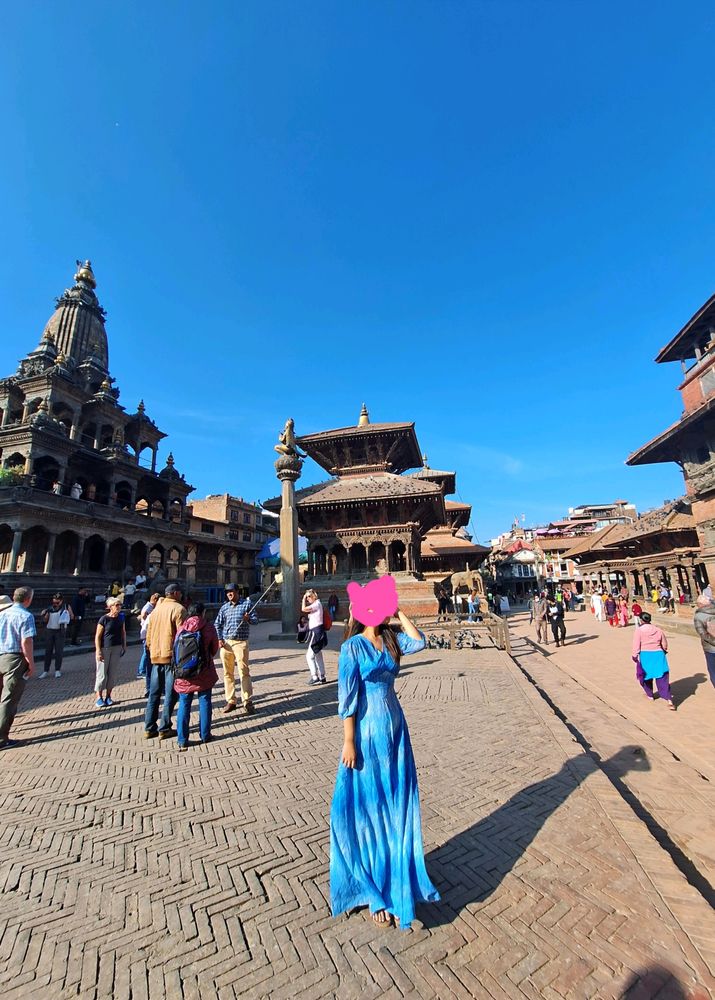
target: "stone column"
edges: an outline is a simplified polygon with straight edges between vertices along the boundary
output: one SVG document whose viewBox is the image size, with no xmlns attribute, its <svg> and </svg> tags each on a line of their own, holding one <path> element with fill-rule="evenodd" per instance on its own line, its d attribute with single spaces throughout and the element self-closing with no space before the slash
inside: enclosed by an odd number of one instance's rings
<svg viewBox="0 0 715 1000">
<path fill-rule="evenodd" d="M 300 604 L 299 595 L 300 582 L 298 548 L 298 521 L 295 500 L 295 483 L 301 475 L 302 461 L 297 453 L 281 454 L 274 464 L 277 477 L 281 483 L 280 540 L 280 551 L 282 580 L 281 589 L 281 635 L 275 638 L 291 638 L 295 636 Z"/>
<path fill-rule="evenodd" d="M 691 601 L 695 599 L 697 592 L 693 575 L 691 571 L 691 568 L 684 564 L 683 571 Z"/>
<path fill-rule="evenodd" d="M 10 560 L 8 573 L 17 573 L 17 564 L 21 547 L 23 532 L 21 529 L 16 529 L 14 532 Z"/>
<path fill-rule="evenodd" d="M 46 555 L 44 565 L 43 574 L 50 574 L 53 569 L 54 554 L 56 541 L 56 535 L 49 535 Z"/>
</svg>

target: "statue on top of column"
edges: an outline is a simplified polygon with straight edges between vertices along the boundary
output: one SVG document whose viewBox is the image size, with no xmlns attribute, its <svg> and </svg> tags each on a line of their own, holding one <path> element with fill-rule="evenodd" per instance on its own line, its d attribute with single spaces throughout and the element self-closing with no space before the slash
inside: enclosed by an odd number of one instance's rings
<svg viewBox="0 0 715 1000">
<path fill-rule="evenodd" d="M 279 433 L 279 443 L 273 447 L 279 454 L 294 458 L 302 459 L 308 456 L 297 448 L 294 430 L 294 420 L 290 417 L 286 422 L 283 432 Z"/>
</svg>

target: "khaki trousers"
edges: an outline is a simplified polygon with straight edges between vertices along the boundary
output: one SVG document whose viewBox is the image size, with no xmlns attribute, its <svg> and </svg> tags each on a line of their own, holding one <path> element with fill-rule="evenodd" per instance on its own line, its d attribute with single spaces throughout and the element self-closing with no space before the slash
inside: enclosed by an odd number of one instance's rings
<svg viewBox="0 0 715 1000">
<path fill-rule="evenodd" d="M 537 642 L 549 645 L 548 632 L 548 621 L 545 619 L 540 619 L 536 618 L 535 622 L 537 638 Z"/>
<path fill-rule="evenodd" d="M 226 702 L 236 704 L 235 686 L 235 667 L 238 662 L 240 674 L 242 701 L 244 705 L 252 699 L 252 684 L 249 669 L 249 642 L 240 640 L 224 640 L 225 645 L 220 649 L 220 656 L 224 673 L 224 686 Z"/>
</svg>

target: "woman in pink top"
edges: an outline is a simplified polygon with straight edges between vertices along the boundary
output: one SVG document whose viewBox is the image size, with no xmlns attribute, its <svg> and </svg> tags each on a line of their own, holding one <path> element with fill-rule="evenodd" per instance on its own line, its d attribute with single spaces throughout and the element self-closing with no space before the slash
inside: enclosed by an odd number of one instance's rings
<svg viewBox="0 0 715 1000">
<path fill-rule="evenodd" d="M 658 696 L 673 712 L 677 709 L 673 702 L 669 682 L 669 666 L 667 657 L 668 641 L 663 631 L 651 623 L 651 614 L 643 611 L 640 616 L 642 624 L 636 627 L 632 648 L 632 657 L 636 665 L 636 676 L 648 698 L 653 700 L 653 680 L 655 680 Z"/>
</svg>

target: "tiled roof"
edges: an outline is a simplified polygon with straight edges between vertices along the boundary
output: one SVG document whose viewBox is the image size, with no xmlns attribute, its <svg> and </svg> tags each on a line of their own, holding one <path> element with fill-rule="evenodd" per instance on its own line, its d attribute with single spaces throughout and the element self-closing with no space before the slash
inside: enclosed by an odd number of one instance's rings
<svg viewBox="0 0 715 1000">
<path fill-rule="evenodd" d="M 616 543 L 621 541 L 630 526 L 622 524 L 614 523 L 575 541 L 574 546 L 566 550 L 568 557 L 572 558 L 605 548 L 607 543 Z"/>
<path fill-rule="evenodd" d="M 471 504 L 462 503 L 449 500 L 445 500 L 445 508 L 448 510 L 471 510 Z"/>
<path fill-rule="evenodd" d="M 310 442 L 317 442 L 345 436 L 364 436 L 369 434 L 382 433 L 387 431 L 408 430 L 414 427 L 414 422 L 384 422 L 382 423 L 371 423 L 363 425 L 354 425 L 298 436 L 297 440 L 299 445 Z"/>
<path fill-rule="evenodd" d="M 457 476 L 455 471 L 436 470 L 428 467 L 424 467 L 408 474 L 413 478 L 420 478 L 427 479 L 433 477 L 448 477 Z"/>
<path fill-rule="evenodd" d="M 296 501 L 299 506 L 304 507 L 319 504 L 408 497 L 420 499 L 441 499 L 441 492 L 437 486 L 428 482 L 416 481 L 410 477 L 395 475 L 388 472 L 367 476 L 354 476 L 327 481 L 296 491 Z"/>
<path fill-rule="evenodd" d="M 632 524 L 620 526 L 625 529 L 618 539 L 609 540 L 606 547 L 610 547 L 651 534 L 689 530 L 695 530 L 696 523 L 692 513 L 690 502 L 687 498 L 680 498 L 661 507 L 643 514 Z"/>
<path fill-rule="evenodd" d="M 423 557 L 434 557 L 442 555 L 458 554 L 467 556 L 471 555 L 483 557 L 489 552 L 489 548 L 471 542 L 458 536 L 446 536 L 436 537 L 431 531 L 423 540 L 421 546 L 421 553 Z"/>
</svg>

